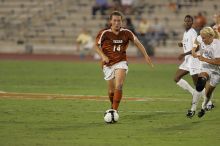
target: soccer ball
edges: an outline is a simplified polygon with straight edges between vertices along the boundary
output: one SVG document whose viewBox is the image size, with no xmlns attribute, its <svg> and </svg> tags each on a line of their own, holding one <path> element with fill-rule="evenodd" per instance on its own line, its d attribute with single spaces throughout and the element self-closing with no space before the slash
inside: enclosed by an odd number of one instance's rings
<svg viewBox="0 0 220 146">
<path fill-rule="evenodd" d="M 107 123 L 114 123 L 118 121 L 119 120 L 119 116 L 117 111 L 113 109 L 110 109 L 106 111 L 104 115 L 104 121 Z"/>
</svg>

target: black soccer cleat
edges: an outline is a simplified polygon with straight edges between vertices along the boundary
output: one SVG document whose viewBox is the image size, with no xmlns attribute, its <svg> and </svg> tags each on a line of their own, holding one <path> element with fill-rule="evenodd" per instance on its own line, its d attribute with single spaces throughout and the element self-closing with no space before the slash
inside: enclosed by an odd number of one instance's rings
<svg viewBox="0 0 220 146">
<path fill-rule="evenodd" d="M 189 118 L 191 118 L 195 115 L 195 111 L 188 110 L 187 114 L 185 115 Z"/>
<path fill-rule="evenodd" d="M 206 109 L 201 109 L 201 110 L 198 114 L 199 119 L 200 118 L 204 116 L 206 111 L 204 110 Z"/>
</svg>

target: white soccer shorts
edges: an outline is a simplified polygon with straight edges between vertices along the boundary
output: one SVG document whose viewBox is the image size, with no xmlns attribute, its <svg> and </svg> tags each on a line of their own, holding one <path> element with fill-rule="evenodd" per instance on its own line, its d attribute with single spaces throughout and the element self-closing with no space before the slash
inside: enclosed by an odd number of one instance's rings
<svg viewBox="0 0 220 146">
<path fill-rule="evenodd" d="M 118 69 L 125 69 L 127 74 L 128 72 L 128 68 L 127 61 L 122 61 L 120 62 L 119 62 L 111 66 L 108 66 L 104 65 L 103 67 L 104 79 L 106 80 L 110 80 L 114 78 L 115 78 L 115 70 Z"/>
<path fill-rule="evenodd" d="M 211 86 L 216 87 L 217 85 L 220 81 L 220 70 L 215 70 L 211 67 L 209 67 L 210 65 L 206 63 L 203 63 L 201 68 L 201 72 L 206 72 L 209 76 L 209 80 L 211 81 L 209 81 Z"/>
<path fill-rule="evenodd" d="M 189 72 L 191 76 L 192 75 L 199 74 L 201 71 L 200 67 L 200 63 L 199 60 L 197 60 L 193 58 L 191 57 L 193 56 L 187 56 L 183 62 L 179 67 L 179 69 L 185 70 Z"/>
</svg>

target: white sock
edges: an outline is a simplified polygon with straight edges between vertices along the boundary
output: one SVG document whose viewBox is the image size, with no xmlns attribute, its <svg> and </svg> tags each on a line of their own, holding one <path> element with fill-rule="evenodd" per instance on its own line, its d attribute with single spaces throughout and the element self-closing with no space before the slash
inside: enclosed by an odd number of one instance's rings
<svg viewBox="0 0 220 146">
<path fill-rule="evenodd" d="M 213 104 L 211 100 L 212 98 L 213 100 L 213 92 L 211 96 L 211 97 L 208 103 L 207 102 L 207 106 L 211 106 Z"/>
<path fill-rule="evenodd" d="M 199 100 L 202 95 L 202 92 L 199 92 L 195 90 L 193 91 L 193 95 L 192 104 L 191 111 L 196 111 L 196 108 Z"/>
<path fill-rule="evenodd" d="M 177 85 L 181 87 L 183 89 L 189 91 L 192 95 L 194 90 L 189 83 L 183 79 L 180 79 L 177 83 Z"/>
<path fill-rule="evenodd" d="M 202 109 L 206 109 L 208 105 L 211 105 L 212 104 L 211 100 L 210 100 L 206 97 L 203 102 L 202 105 Z"/>
<path fill-rule="evenodd" d="M 206 97 L 205 87 L 202 91 L 202 96 L 205 101 Z"/>
<path fill-rule="evenodd" d="M 211 106 L 212 105 L 212 101 L 210 99 L 209 102 L 208 101 L 207 106 Z"/>
<path fill-rule="evenodd" d="M 202 96 L 204 99 L 202 105 L 202 109 L 205 105 L 203 105 L 207 102 L 205 101 L 208 100 L 205 94 L 205 88 L 202 92 Z M 206 105 L 206 106 L 211 106 L 212 104 L 211 98 L 212 99 L 213 98 L 213 94 L 212 94 L 210 99 Z"/>
</svg>

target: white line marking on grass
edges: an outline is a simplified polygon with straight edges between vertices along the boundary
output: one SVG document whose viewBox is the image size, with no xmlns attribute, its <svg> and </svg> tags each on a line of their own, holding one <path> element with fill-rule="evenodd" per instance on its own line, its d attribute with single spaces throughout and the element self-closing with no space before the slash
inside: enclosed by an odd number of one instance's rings
<svg viewBox="0 0 220 146">
<path fill-rule="evenodd" d="M 0 98 L 8 98 L 25 99 L 45 99 L 49 100 L 56 99 L 66 99 L 79 100 L 83 100 L 100 101 L 109 101 L 108 97 L 106 96 L 88 95 L 76 95 L 62 94 L 58 94 L 40 93 L 23 93 L 11 92 L 7 92 L 1 91 L 0 94 Z M 191 98 L 169 98 L 163 97 L 165 98 L 159 97 L 123 97 L 122 100 L 122 102 L 132 101 L 147 102 L 165 101 L 170 102 L 190 102 L 191 100 Z M 217 101 L 217 99 L 214 100 Z"/>
<path fill-rule="evenodd" d="M 121 113 L 183 113 L 179 111 L 153 111 L 145 110 L 147 111 L 143 110 L 137 111 L 136 110 L 132 111 L 125 111 L 121 110 L 123 111 L 119 111 L 119 115 Z M 81 112 L 94 113 L 103 113 L 106 111 L 83 111 Z"/>
</svg>

